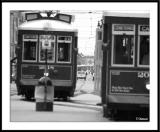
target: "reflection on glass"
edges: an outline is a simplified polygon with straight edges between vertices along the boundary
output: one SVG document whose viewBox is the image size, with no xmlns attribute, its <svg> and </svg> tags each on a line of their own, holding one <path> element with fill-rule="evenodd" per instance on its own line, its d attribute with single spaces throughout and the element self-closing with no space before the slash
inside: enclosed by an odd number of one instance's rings
<svg viewBox="0 0 160 132">
<path fill-rule="evenodd" d="M 149 48 L 150 50 L 149 45 L 149 36 L 147 35 L 148 36 L 143 35 L 145 36 L 140 36 L 140 46 L 139 44 L 140 48 L 139 59 L 140 57 L 139 61 L 139 64 L 142 65 L 149 65 Z"/>
<path fill-rule="evenodd" d="M 113 57 L 113 64 L 133 64 L 133 57 L 134 55 L 133 56 L 134 51 L 133 53 L 134 45 L 134 36 L 130 35 L 114 35 L 114 45 L 113 50 L 114 48 Z"/>
<path fill-rule="evenodd" d="M 47 52 L 47 60 L 50 61 L 54 61 L 54 42 L 52 42 L 51 45 L 51 49 L 48 49 Z M 40 61 L 45 61 L 45 51 L 47 50 L 43 49 L 42 48 L 42 42 L 40 42 Z"/>
<path fill-rule="evenodd" d="M 45 61 L 45 52 L 46 50 L 44 49 L 43 49 L 42 45 L 44 45 L 44 44 L 47 40 L 47 44 L 48 42 L 50 46 L 51 44 L 51 48 L 49 49 L 47 49 L 47 56 L 47 61 L 54 61 L 55 54 L 54 51 L 55 48 L 54 37 L 53 35 L 40 35 L 40 52 L 39 50 L 40 54 L 40 61 Z"/>
</svg>

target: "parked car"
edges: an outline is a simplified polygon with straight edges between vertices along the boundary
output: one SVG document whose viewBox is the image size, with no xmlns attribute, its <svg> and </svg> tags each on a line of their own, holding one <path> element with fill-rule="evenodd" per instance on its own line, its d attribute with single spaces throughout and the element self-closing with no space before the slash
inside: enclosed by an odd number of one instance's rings
<svg viewBox="0 0 160 132">
<path fill-rule="evenodd" d="M 86 72 L 84 71 L 77 71 L 77 79 L 82 79 L 86 80 Z"/>
</svg>

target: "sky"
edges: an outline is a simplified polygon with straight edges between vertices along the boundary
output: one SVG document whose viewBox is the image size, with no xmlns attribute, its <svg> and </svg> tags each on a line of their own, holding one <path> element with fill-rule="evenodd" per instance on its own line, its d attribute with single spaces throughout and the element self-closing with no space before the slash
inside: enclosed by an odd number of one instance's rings
<svg viewBox="0 0 160 132">
<path fill-rule="evenodd" d="M 80 10 L 78 11 L 59 11 L 61 12 L 71 14 L 75 16 L 74 22 L 72 22 L 72 23 L 77 30 L 78 28 L 78 52 L 83 54 L 85 55 L 94 56 L 95 42 L 96 30 L 99 19 L 100 21 L 102 17 L 102 11 L 90 11 L 85 10 L 85 11 Z"/>
<path fill-rule="evenodd" d="M 85 55 L 94 55 L 95 44 L 96 28 L 98 23 L 98 19 L 99 20 L 101 19 L 101 15 L 99 14 L 84 14 L 82 15 L 77 15 L 75 18 L 75 23 L 77 24 L 78 32 L 79 30 L 78 35 L 78 44 L 79 52 L 84 54 Z"/>
</svg>

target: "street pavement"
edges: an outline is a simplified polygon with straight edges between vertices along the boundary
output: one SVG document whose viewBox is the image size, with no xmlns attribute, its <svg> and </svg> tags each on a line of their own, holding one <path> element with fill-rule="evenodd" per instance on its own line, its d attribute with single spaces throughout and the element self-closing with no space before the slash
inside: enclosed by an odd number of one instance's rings
<svg viewBox="0 0 160 132">
<path fill-rule="evenodd" d="M 75 96 L 86 93 L 92 93 L 90 94 L 94 93 L 94 81 L 91 79 L 93 78 L 91 74 L 88 74 L 86 78 L 86 80 L 82 79 L 78 79 L 76 85 L 76 89 L 74 94 Z"/>
<path fill-rule="evenodd" d="M 16 95 L 17 94 L 17 90 L 15 82 L 12 82 L 10 85 L 10 93 L 11 97 L 12 95 Z"/>
<path fill-rule="evenodd" d="M 11 96 L 11 122 L 53 122 L 105 122 L 109 121 L 108 119 L 103 117 L 102 107 L 94 105 L 85 104 L 81 103 L 81 104 L 78 103 L 74 103 L 71 101 L 68 102 L 54 101 L 53 107 L 53 111 L 51 112 L 45 112 L 47 111 L 42 112 L 36 111 L 36 102 L 32 101 L 25 101 L 21 96 L 13 95 L 15 96 Z M 82 94 L 81 97 L 83 98 Z"/>
<path fill-rule="evenodd" d="M 93 94 L 94 92 L 94 82 L 91 77 L 92 76 L 88 76 L 86 81 L 82 80 L 77 80 L 77 84 L 75 93 L 74 97 L 72 97 L 67 101 L 66 102 L 62 101 L 54 100 L 53 105 L 53 110 L 52 112 L 48 112 L 46 111 L 42 112 L 36 111 L 36 102 L 32 100 L 33 101 L 26 101 L 24 97 L 16 95 L 15 89 L 15 83 L 11 83 L 11 95 L 10 118 L 11 122 L 107 122 L 110 120 L 108 119 L 103 117 L 103 111 L 102 106 L 98 106 L 95 104 L 100 103 L 101 99 L 99 96 Z"/>
</svg>

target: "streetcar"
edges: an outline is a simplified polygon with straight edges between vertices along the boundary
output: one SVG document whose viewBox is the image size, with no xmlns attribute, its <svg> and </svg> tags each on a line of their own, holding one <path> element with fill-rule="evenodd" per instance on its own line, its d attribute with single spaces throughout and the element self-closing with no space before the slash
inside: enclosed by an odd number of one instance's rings
<svg viewBox="0 0 160 132">
<path fill-rule="evenodd" d="M 142 111 L 143 114 L 138 115 L 142 117 L 145 112 L 145 120 L 149 120 L 149 90 L 148 86 L 150 82 L 149 77 L 150 73 L 149 62 L 150 44 L 149 23 L 149 13 L 126 13 L 108 12 L 104 12 L 102 22 L 97 28 L 96 33 L 96 46 L 97 46 L 95 54 L 96 58 L 95 63 L 95 83 L 97 87 L 97 91 L 98 91 L 102 98 L 102 104 L 104 109 L 103 110 L 104 116 L 108 117 L 108 116 L 112 117 L 121 111 L 121 112 L 132 111 Z M 101 84 L 97 84 L 97 80 L 99 83 Z"/>
<path fill-rule="evenodd" d="M 29 99 L 34 98 L 35 87 L 37 84 L 39 79 L 44 76 L 45 68 L 45 52 L 44 48 L 46 44 L 51 48 L 47 50 L 47 61 L 48 75 L 51 79 L 54 87 L 54 98 L 61 98 L 65 100 L 69 97 L 73 96 L 74 94 L 76 83 L 77 59 L 77 48 L 78 30 L 73 27 L 71 23 L 72 21 L 72 15 L 58 14 L 54 17 L 49 17 L 49 13 L 44 17 L 40 16 L 40 14 L 36 13 L 27 13 L 26 16 L 26 22 L 22 24 L 18 27 L 18 45 L 16 49 L 17 57 L 17 76 L 16 83 L 17 87 L 18 95 L 22 95 Z"/>
</svg>

